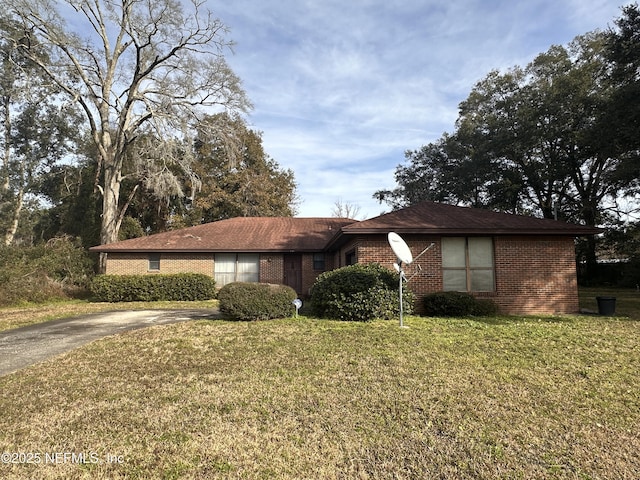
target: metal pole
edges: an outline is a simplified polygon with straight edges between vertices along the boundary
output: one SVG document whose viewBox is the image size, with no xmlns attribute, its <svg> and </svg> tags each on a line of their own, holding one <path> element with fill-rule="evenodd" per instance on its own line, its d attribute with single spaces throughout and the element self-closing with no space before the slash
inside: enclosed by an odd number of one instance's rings
<svg viewBox="0 0 640 480">
<path fill-rule="evenodd" d="M 399 299 L 400 321 L 400 327 L 403 327 L 403 293 L 402 288 L 403 290 L 403 277 L 402 262 L 398 262 L 399 268 Z"/>
</svg>

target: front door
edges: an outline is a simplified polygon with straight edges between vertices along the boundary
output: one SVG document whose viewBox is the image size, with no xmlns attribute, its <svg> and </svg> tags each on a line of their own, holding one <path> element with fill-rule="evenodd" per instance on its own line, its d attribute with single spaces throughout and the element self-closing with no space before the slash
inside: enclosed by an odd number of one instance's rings
<svg viewBox="0 0 640 480">
<path fill-rule="evenodd" d="M 294 289 L 298 294 L 302 293 L 302 254 L 284 254 L 284 284 Z"/>
</svg>

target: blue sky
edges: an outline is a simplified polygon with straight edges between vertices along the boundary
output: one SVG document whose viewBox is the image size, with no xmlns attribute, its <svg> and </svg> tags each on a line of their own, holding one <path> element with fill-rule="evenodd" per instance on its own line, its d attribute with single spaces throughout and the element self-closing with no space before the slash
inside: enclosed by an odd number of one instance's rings
<svg viewBox="0 0 640 480">
<path fill-rule="evenodd" d="M 523 66 L 554 44 L 567 44 L 576 36 L 597 29 L 607 29 L 619 15 L 623 0 L 232 0 L 225 2 L 209 0 L 208 6 L 230 29 L 229 38 L 236 42 L 233 55 L 228 55 L 228 62 L 243 81 L 244 87 L 255 107 L 247 119 L 252 129 L 262 131 L 265 151 L 284 168 L 294 170 L 300 198 L 297 216 L 330 216 L 336 201 L 360 206 L 360 217 L 372 217 L 390 209 L 371 198 L 376 190 L 394 187 L 394 168 L 404 161 L 404 153 L 438 139 L 445 132 L 453 132 L 459 103 L 466 98 L 475 84 L 493 69 L 505 70 L 515 65 Z"/>
</svg>

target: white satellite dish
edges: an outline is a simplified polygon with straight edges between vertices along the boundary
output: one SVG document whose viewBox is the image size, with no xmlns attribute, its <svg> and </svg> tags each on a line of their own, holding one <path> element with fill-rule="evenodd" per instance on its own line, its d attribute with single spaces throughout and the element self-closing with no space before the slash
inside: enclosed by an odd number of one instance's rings
<svg viewBox="0 0 640 480">
<path fill-rule="evenodd" d="M 388 241 L 399 262 L 403 263 L 408 264 L 412 263 L 413 257 L 410 250 L 408 246 L 405 242 L 399 235 L 394 232 L 390 232 L 388 235 Z"/>
<path fill-rule="evenodd" d="M 401 328 L 406 328 L 403 323 L 403 281 L 407 281 L 402 268 L 402 264 L 409 264 L 413 262 L 413 257 L 408 246 L 400 236 L 394 232 L 388 232 L 388 241 L 393 251 L 397 258 L 397 263 L 394 263 L 394 267 L 399 274 L 399 303 L 400 325 Z"/>
</svg>

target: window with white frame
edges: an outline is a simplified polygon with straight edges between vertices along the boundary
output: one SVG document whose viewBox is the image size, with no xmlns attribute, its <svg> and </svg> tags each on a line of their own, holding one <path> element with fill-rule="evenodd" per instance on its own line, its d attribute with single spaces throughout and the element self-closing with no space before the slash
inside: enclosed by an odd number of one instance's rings
<svg viewBox="0 0 640 480">
<path fill-rule="evenodd" d="M 217 287 L 221 287 L 229 283 L 236 282 L 259 282 L 259 254 L 215 253 L 214 266 L 214 275 Z"/>
<path fill-rule="evenodd" d="M 494 245 L 491 237 L 442 237 L 442 246 L 443 290 L 450 291 L 487 292 L 495 291 Z"/>
</svg>

